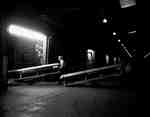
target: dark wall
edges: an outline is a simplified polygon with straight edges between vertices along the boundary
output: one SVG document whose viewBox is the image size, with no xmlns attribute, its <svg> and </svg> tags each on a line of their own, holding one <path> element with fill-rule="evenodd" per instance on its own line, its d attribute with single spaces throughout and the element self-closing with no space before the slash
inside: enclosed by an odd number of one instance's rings
<svg viewBox="0 0 150 117">
<path fill-rule="evenodd" d="M 9 42 L 8 51 L 8 61 L 9 69 L 20 68 L 34 66 L 42 64 L 40 62 L 40 58 L 38 56 L 37 52 L 35 50 L 35 41 L 30 40 L 26 39 L 18 38 L 11 38 Z"/>
</svg>

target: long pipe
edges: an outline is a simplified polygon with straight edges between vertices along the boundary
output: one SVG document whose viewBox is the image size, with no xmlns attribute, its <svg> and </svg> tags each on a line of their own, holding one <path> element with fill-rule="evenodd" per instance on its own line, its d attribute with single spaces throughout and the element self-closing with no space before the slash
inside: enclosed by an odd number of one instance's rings
<svg viewBox="0 0 150 117">
<path fill-rule="evenodd" d="M 49 67 L 58 66 L 59 66 L 59 63 L 52 63 L 54 64 L 49 64 L 37 66 L 24 68 L 21 69 L 9 70 L 8 73 L 17 72 L 23 72 L 33 70 L 45 68 Z"/>
<path fill-rule="evenodd" d="M 96 72 L 103 70 L 106 70 L 112 68 L 117 68 L 121 66 L 122 65 L 118 64 L 117 65 L 103 66 L 105 67 L 94 68 L 90 69 L 77 72 L 69 73 L 61 75 L 60 78 L 61 79 L 69 77 L 74 76 L 85 74 L 89 73 Z"/>
</svg>

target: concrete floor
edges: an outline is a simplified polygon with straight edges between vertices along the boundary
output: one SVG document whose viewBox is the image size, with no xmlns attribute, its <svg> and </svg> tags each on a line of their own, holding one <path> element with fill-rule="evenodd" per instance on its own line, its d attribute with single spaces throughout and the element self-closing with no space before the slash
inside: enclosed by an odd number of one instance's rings
<svg viewBox="0 0 150 117">
<path fill-rule="evenodd" d="M 105 88 L 77 87 L 66 87 L 55 85 L 35 84 L 31 86 L 27 85 L 21 86 L 13 86 L 9 87 L 7 92 L 0 97 L 1 98 L 0 109 L 0 116 L 3 117 L 128 117 L 133 116 L 136 106 L 136 93 L 134 90 L 122 89 Z"/>
</svg>

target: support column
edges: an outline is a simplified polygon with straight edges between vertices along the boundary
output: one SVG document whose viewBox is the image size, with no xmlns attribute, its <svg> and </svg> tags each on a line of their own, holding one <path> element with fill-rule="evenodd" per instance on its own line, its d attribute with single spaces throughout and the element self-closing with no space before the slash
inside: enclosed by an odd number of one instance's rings
<svg viewBox="0 0 150 117">
<path fill-rule="evenodd" d="M 7 77 L 8 67 L 8 57 L 7 56 L 3 56 L 2 59 L 2 78 L 1 82 L 3 86 L 4 84 L 4 86 L 7 85 L 8 81 Z"/>
<path fill-rule="evenodd" d="M 0 43 L 1 41 L 1 50 L 0 50 L 2 54 L 1 59 L 1 67 L 2 71 L 1 69 L 0 85 L 1 90 L 0 91 L 4 89 L 4 91 L 7 87 L 8 83 L 8 77 L 7 79 L 8 71 L 8 56 L 7 52 L 8 42 L 6 35 L 6 29 L 5 31 L 6 26 L 5 28 L 6 25 L 5 24 L 4 26 L 5 22 L 2 22 L 2 26 L 0 34 L 1 39 Z"/>
</svg>

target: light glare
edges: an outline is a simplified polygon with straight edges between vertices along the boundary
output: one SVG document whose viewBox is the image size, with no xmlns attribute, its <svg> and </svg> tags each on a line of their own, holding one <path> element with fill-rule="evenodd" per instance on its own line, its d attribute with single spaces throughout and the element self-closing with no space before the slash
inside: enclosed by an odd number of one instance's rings
<svg viewBox="0 0 150 117">
<path fill-rule="evenodd" d="M 125 8 L 129 7 L 137 5 L 136 4 L 136 0 L 120 0 L 120 2 L 121 8 Z"/>
<path fill-rule="evenodd" d="M 116 32 L 113 32 L 114 37 L 116 34 Z"/>
<path fill-rule="evenodd" d="M 119 40 L 118 38 L 118 42 L 121 42 L 120 38 Z"/>
<path fill-rule="evenodd" d="M 107 19 L 105 17 L 103 20 L 103 23 L 107 23 Z"/>
<path fill-rule="evenodd" d="M 8 28 L 8 32 L 11 34 L 21 37 L 32 39 L 43 40 L 45 40 L 47 38 L 46 35 L 43 34 L 39 32 L 31 30 L 32 29 L 28 29 L 20 26 L 14 25 L 10 25 Z"/>
</svg>

